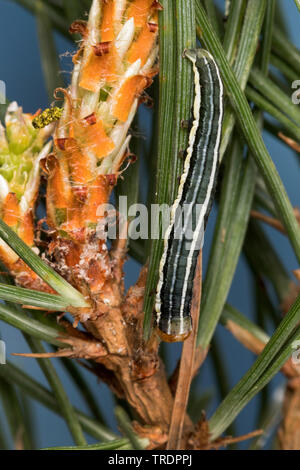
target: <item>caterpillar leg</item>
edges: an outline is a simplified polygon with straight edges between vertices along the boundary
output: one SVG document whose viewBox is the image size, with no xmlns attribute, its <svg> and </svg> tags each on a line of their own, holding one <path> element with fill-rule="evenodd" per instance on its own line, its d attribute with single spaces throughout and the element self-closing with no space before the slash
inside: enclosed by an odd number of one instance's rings
<svg viewBox="0 0 300 470">
<path fill-rule="evenodd" d="M 186 316 L 182 318 L 178 317 L 171 318 L 165 318 L 161 317 L 158 323 L 157 327 L 157 331 L 159 336 L 163 341 L 171 343 L 184 341 L 190 334 L 192 330 L 192 321 L 190 316 Z"/>
</svg>

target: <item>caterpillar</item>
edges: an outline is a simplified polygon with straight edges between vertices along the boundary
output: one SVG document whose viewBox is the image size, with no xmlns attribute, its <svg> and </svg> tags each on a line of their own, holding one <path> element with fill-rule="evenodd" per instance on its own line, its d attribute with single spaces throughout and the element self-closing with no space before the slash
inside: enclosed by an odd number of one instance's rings
<svg viewBox="0 0 300 470">
<path fill-rule="evenodd" d="M 177 197 L 171 208 L 170 224 L 165 232 L 163 253 L 159 264 L 159 278 L 155 297 L 156 322 L 158 333 L 163 341 L 172 342 L 185 340 L 189 335 L 192 329 L 192 322 L 190 310 L 193 291 L 193 282 L 197 261 L 203 238 L 205 228 L 212 204 L 216 181 L 219 159 L 219 151 L 223 114 L 223 86 L 218 67 L 210 53 L 203 49 L 190 49 L 184 51 L 184 55 L 193 63 L 195 95 L 193 106 L 193 120 L 190 131 L 188 145 L 185 154 L 184 168 L 181 177 Z M 186 228 L 197 225 L 191 236 L 188 240 Z M 178 221 L 180 212 L 185 214 L 184 223 L 179 228 Z"/>
<path fill-rule="evenodd" d="M 35 129 L 41 129 L 45 127 L 51 123 L 56 121 L 59 120 L 62 115 L 63 109 L 61 108 L 55 107 L 51 107 L 53 108 L 48 108 L 39 114 L 32 120 L 32 124 Z"/>
</svg>

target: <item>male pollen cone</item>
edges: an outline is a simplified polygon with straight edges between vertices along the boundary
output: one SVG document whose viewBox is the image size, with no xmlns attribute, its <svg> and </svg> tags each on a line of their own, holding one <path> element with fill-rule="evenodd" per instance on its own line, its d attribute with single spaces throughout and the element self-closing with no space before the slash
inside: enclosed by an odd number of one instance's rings
<svg viewBox="0 0 300 470">
<path fill-rule="evenodd" d="M 54 155 L 57 161 L 48 177 L 47 200 L 47 209 L 48 223 L 63 237 L 69 238 L 75 242 L 84 244 L 94 232 L 99 218 L 97 212 L 99 205 L 106 203 L 121 171 L 121 167 L 129 151 L 130 136 L 128 132 L 138 106 L 141 94 L 151 84 L 158 52 L 158 12 L 160 4 L 151 0 L 135 0 L 131 1 L 117 0 L 93 0 L 87 25 L 76 21 L 69 31 L 81 32 L 82 40 L 78 51 L 73 58 L 74 66 L 71 84 L 65 92 L 65 101 L 64 110 L 56 128 L 54 143 Z"/>
</svg>

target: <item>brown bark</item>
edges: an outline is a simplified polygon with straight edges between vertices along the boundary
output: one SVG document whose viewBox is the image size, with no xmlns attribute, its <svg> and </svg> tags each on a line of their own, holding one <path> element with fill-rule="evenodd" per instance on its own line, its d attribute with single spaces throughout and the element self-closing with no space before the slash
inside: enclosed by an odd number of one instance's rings
<svg viewBox="0 0 300 470">
<path fill-rule="evenodd" d="M 68 250 L 65 240 L 55 239 L 51 247 L 61 271 L 68 274 L 68 279 L 84 293 L 90 297 L 93 308 L 72 312 L 75 318 L 81 322 L 94 339 L 99 341 L 106 354 L 102 354 L 97 357 L 87 351 L 86 358 L 92 359 L 114 375 L 114 389 L 127 400 L 142 425 L 147 426 L 158 426 L 162 432 L 167 432 L 170 423 L 173 399 L 167 380 L 163 365 L 158 356 L 158 340 L 155 335 L 151 339 L 146 345 L 143 339 L 143 307 L 146 277 L 147 272 L 146 268 L 142 269 L 138 282 L 125 295 L 123 281 L 123 265 L 126 254 L 126 240 L 122 239 L 117 241 L 110 252 L 107 249 L 105 243 L 92 237 L 86 246 L 75 245 L 68 242 Z M 81 351 L 80 357 L 85 357 Z"/>
<path fill-rule="evenodd" d="M 183 430 L 193 429 L 192 421 L 187 418 L 186 413 L 191 383 L 194 375 L 194 363 L 196 351 L 196 345 L 201 298 L 202 278 L 202 251 L 200 251 L 197 264 L 196 273 L 194 280 L 193 293 L 193 298 L 191 308 L 191 313 L 193 324 L 193 329 L 189 337 L 185 340 L 182 351 L 179 371 L 171 422 L 167 449 L 171 450 L 186 449 L 186 444 L 184 440 Z"/>
<path fill-rule="evenodd" d="M 279 445 L 281 450 L 300 450 L 300 384 L 299 377 L 290 380 L 287 385 L 284 402 L 283 409 L 283 417 L 281 425 L 278 433 L 278 437 Z"/>
</svg>

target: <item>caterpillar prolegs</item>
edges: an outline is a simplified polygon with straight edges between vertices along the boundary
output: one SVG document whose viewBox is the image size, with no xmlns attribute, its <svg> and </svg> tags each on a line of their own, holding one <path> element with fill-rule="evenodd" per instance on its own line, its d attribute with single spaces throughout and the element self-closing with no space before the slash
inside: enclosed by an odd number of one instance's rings
<svg viewBox="0 0 300 470">
<path fill-rule="evenodd" d="M 192 325 L 190 310 L 193 291 L 193 283 L 197 261 L 206 224 L 211 207 L 216 182 L 223 113 L 223 86 L 218 67 L 210 53 L 202 49 L 185 50 L 184 55 L 193 63 L 195 94 L 193 106 L 193 121 L 189 136 L 189 141 L 177 197 L 172 206 L 171 211 L 170 223 L 164 235 L 164 248 L 159 268 L 159 279 L 157 287 L 155 306 L 157 317 L 156 321 L 159 334 L 162 340 L 169 342 L 182 341 L 187 338 L 191 331 Z M 184 213 L 184 223 L 178 231 L 178 212 Z M 192 237 L 187 238 L 186 226 L 193 227 Z"/>
</svg>

